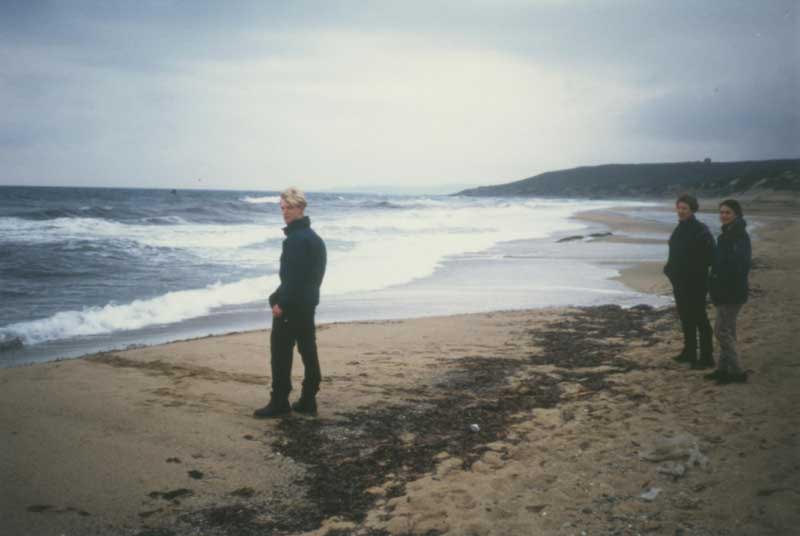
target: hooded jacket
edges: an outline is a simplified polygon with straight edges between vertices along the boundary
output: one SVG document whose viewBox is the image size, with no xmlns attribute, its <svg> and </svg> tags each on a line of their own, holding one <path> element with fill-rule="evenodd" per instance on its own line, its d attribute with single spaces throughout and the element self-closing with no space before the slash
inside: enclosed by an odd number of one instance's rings
<svg viewBox="0 0 800 536">
<path fill-rule="evenodd" d="M 320 289 L 326 269 L 326 248 L 324 242 L 311 228 L 310 218 L 304 217 L 291 222 L 284 228 L 285 238 L 282 245 L 282 253 L 280 259 L 280 287 L 268 298 L 271 306 L 278 305 L 283 309 L 312 309 L 319 304 Z"/>
<path fill-rule="evenodd" d="M 704 286 L 707 281 L 709 266 L 713 263 L 715 246 L 713 236 L 706 225 L 692 216 L 688 219 L 678 223 L 669 240 L 669 254 L 667 263 L 663 270 L 673 285 L 697 284 Z"/>
<path fill-rule="evenodd" d="M 709 280 L 709 290 L 712 301 L 715 305 L 732 304 L 743 304 L 748 300 L 749 287 L 748 280 L 751 263 L 751 241 L 746 229 L 746 221 L 740 217 L 730 223 L 722 226 L 722 232 L 718 238 L 716 250 Z"/>
</svg>

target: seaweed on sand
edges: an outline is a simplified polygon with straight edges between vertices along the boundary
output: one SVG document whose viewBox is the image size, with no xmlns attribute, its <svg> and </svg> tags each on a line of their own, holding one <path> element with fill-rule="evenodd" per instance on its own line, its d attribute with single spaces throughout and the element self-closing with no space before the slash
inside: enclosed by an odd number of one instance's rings
<svg viewBox="0 0 800 536">
<path fill-rule="evenodd" d="M 400 391 L 405 398 L 390 406 L 377 406 L 340 415 L 333 419 L 288 418 L 278 425 L 281 434 L 272 444 L 273 449 L 306 467 L 306 476 L 298 483 L 304 492 L 303 499 L 274 497 L 245 504 L 220 506 L 183 515 L 181 520 L 210 534 L 241 535 L 288 534 L 317 529 L 326 518 L 336 517 L 360 524 L 378 499 L 369 489 L 383 486 L 388 497 L 404 495 L 406 483 L 434 470 L 439 452 L 462 460 L 465 471 L 488 449 L 487 444 L 507 438 L 511 425 L 523 418 L 530 409 L 555 407 L 561 399 L 561 381 L 579 382 L 589 394 L 608 388 L 607 375 L 624 373 L 640 366 L 619 356 L 632 339 L 649 346 L 657 341 L 658 323 L 670 311 L 641 307 L 626 310 L 615 306 L 586 307 L 566 313 L 559 320 L 528 332 L 538 349 L 533 355 L 516 357 L 472 356 L 462 358 L 431 385 L 420 385 Z M 536 372 L 535 366 L 553 364 L 560 368 L 558 375 Z M 355 533 L 376 536 L 384 533 L 363 527 Z M 611 366 L 605 371 L 574 370 L 602 366 Z"/>
</svg>

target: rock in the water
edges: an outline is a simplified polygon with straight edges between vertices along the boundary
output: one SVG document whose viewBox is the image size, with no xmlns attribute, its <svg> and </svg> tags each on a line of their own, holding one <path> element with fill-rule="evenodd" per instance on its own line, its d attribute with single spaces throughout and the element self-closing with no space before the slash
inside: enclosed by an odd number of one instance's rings
<svg viewBox="0 0 800 536">
<path fill-rule="evenodd" d="M 559 243 L 577 240 L 581 240 L 584 238 L 583 235 L 571 235 L 573 236 L 568 236 L 557 240 L 557 243 Z"/>
</svg>

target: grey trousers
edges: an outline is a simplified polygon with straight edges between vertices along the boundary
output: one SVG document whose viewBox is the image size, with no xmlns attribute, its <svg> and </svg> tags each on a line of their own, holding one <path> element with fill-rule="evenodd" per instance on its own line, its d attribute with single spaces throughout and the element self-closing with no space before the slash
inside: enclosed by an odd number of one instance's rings
<svg viewBox="0 0 800 536">
<path fill-rule="evenodd" d="M 742 373 L 736 349 L 736 323 L 738 314 L 742 307 L 741 304 L 716 305 L 716 317 L 714 331 L 720 349 L 720 353 L 718 363 L 718 370 L 733 374 Z"/>
</svg>

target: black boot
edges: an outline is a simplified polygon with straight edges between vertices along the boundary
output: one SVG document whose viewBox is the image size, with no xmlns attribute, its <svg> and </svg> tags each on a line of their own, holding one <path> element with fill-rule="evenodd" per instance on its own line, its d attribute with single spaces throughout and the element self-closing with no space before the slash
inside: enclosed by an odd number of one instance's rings
<svg viewBox="0 0 800 536">
<path fill-rule="evenodd" d="M 315 394 L 311 394 L 304 391 L 299 399 L 292 406 L 292 410 L 298 413 L 315 416 L 317 413 L 317 407 Z"/>
<path fill-rule="evenodd" d="M 277 398 L 273 396 L 267 405 L 254 411 L 253 416 L 256 418 L 274 418 L 291 413 L 291 407 L 288 401 L 288 397 L 281 397 Z"/>
<path fill-rule="evenodd" d="M 713 372 L 705 375 L 702 377 L 706 380 L 714 380 L 718 381 L 722 380 L 727 376 L 727 372 L 723 370 L 718 369 Z"/>
<path fill-rule="evenodd" d="M 695 359 L 685 352 L 682 352 L 676 356 L 673 357 L 672 360 L 679 363 L 689 363 L 694 361 Z"/>
<path fill-rule="evenodd" d="M 732 373 L 726 374 L 724 378 L 721 378 L 716 381 L 717 384 L 723 385 L 733 383 L 746 383 L 748 377 L 747 372 L 742 372 L 738 373 Z"/>
</svg>

